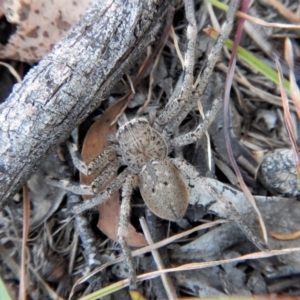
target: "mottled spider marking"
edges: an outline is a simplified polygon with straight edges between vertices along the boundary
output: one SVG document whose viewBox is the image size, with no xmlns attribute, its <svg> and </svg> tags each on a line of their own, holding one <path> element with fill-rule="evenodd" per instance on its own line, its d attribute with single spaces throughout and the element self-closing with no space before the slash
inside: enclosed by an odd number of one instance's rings
<svg viewBox="0 0 300 300">
<path fill-rule="evenodd" d="M 181 219 L 185 214 L 188 204 L 188 198 L 189 196 L 187 187 L 184 179 L 179 170 L 167 159 L 151 159 L 143 168 L 138 176 L 139 180 L 139 188 L 144 201 L 151 211 L 159 217 L 167 220 L 174 221 Z"/>
<path fill-rule="evenodd" d="M 150 159 L 161 158 L 166 158 L 168 153 L 168 149 L 167 144 L 162 136 L 158 131 L 151 127 L 147 120 L 144 118 L 137 118 L 139 119 L 134 119 L 126 123 L 120 127 L 117 133 L 117 139 L 120 145 L 121 150 L 123 158 L 127 165 L 131 168 L 137 172 L 139 172 L 142 168 Z"/>
</svg>

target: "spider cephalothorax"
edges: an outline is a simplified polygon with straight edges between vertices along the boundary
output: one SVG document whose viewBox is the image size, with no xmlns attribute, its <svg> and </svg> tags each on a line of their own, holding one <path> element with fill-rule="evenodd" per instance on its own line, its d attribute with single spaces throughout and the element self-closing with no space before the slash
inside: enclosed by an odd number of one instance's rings
<svg viewBox="0 0 300 300">
<path fill-rule="evenodd" d="M 127 165 L 135 171 L 138 172 L 143 168 L 150 159 L 166 158 L 168 154 L 168 148 L 167 144 L 161 134 L 156 130 L 149 125 L 148 121 L 144 118 L 138 118 L 130 121 L 121 126 L 118 131 L 116 136 L 121 149 L 122 154 L 123 158 Z"/>
</svg>

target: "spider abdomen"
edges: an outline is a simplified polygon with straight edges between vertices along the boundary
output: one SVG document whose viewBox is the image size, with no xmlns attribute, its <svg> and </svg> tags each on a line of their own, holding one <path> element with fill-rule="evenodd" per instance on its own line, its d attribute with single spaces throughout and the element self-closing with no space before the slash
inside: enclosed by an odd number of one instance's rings
<svg viewBox="0 0 300 300">
<path fill-rule="evenodd" d="M 153 213 L 162 218 L 167 220 L 174 221 L 181 219 L 185 214 L 188 204 L 188 192 L 186 184 L 180 172 L 171 162 L 166 159 L 152 159 L 145 165 L 139 175 L 139 186 L 142 197 L 146 204 Z"/>
</svg>

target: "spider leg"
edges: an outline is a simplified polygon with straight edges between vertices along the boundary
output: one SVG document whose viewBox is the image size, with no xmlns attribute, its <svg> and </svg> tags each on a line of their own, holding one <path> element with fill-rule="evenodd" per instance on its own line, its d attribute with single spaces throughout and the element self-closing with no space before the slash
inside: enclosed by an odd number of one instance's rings
<svg viewBox="0 0 300 300">
<path fill-rule="evenodd" d="M 193 0 L 184 0 L 185 6 L 186 18 L 188 22 L 187 31 L 187 46 L 185 55 L 184 60 L 184 73 L 182 85 L 179 95 L 172 101 L 168 103 L 164 109 L 161 114 L 157 119 L 154 124 L 154 128 L 161 132 L 166 125 L 181 111 L 182 107 L 182 103 L 187 101 L 190 95 L 192 89 L 193 81 L 194 77 L 193 76 L 195 56 L 195 49 L 197 37 L 197 25 L 195 17 L 194 2 Z"/>
<path fill-rule="evenodd" d="M 209 193 L 210 193 L 212 197 L 221 203 L 225 210 L 229 218 L 233 220 L 240 228 L 252 243 L 262 251 L 268 250 L 265 244 L 258 236 L 254 234 L 250 227 L 244 222 L 243 217 L 239 213 L 231 202 L 227 198 L 223 196 L 223 194 L 213 187 L 209 182 L 207 178 L 201 177 L 194 167 L 186 162 L 185 160 L 179 159 L 171 159 L 171 162 L 179 169 L 180 169 L 187 178 L 192 178 L 200 185 Z"/>
<path fill-rule="evenodd" d="M 76 168 L 82 173 L 86 175 L 91 175 L 97 173 L 95 172 L 99 172 L 113 160 L 115 160 L 116 156 L 116 152 L 114 148 L 113 147 L 109 147 L 102 153 L 95 158 L 87 165 L 85 163 L 82 159 L 77 147 L 75 143 L 68 141 L 67 144 L 73 162 Z"/>
<path fill-rule="evenodd" d="M 75 218 L 78 232 L 81 239 L 84 250 L 89 268 L 90 270 L 95 267 L 100 266 L 103 262 L 96 246 L 97 244 L 94 232 L 92 230 L 89 222 L 84 214 L 75 214 Z M 79 196 L 75 195 L 70 195 L 68 199 L 71 206 L 72 205 L 77 204 L 82 202 L 82 200 Z"/>
<path fill-rule="evenodd" d="M 106 183 L 109 182 L 112 177 L 116 175 L 120 164 L 119 163 L 118 159 L 115 158 L 115 160 L 111 161 L 110 164 L 106 165 L 104 169 L 102 170 L 100 175 L 91 183 L 91 186 L 94 194 L 97 194 Z"/>
<path fill-rule="evenodd" d="M 203 93 L 211 77 L 215 65 L 220 56 L 224 44 L 233 26 L 235 15 L 240 5 L 241 1 L 231 1 L 227 14 L 226 21 L 223 25 L 219 36 L 212 50 L 202 71 L 199 75 L 194 86 L 189 86 L 184 83 L 182 89 L 185 89 L 189 88 L 189 93 L 187 92 L 183 94 L 186 98 L 179 96 L 167 104 L 161 115 L 157 120 L 155 124 L 156 129 L 163 133 L 163 136 L 167 138 L 173 134 L 176 129 L 184 119 L 192 108 L 195 106 L 196 102 Z M 185 1 L 186 5 L 186 12 L 188 21 L 191 28 L 193 23 L 192 12 L 188 8 L 187 1 Z M 189 47 L 187 47 L 186 56 L 187 58 L 189 56 L 194 59 L 194 55 Z M 192 35 L 188 36 L 188 40 L 192 38 L 196 38 L 197 36 Z M 188 30 L 186 34 L 190 34 Z M 189 64 L 189 68 L 193 65 Z M 182 82 L 186 82 L 184 78 Z"/>
<path fill-rule="evenodd" d="M 117 191 L 121 188 L 124 183 L 130 172 L 126 169 L 116 177 L 108 186 L 104 191 L 99 193 L 99 194 L 94 195 L 94 197 L 81 203 L 82 204 L 75 205 L 73 208 L 74 213 L 77 214 L 81 213 L 86 210 L 89 209 L 93 208 L 95 206 L 105 202 L 106 201 Z"/>
<path fill-rule="evenodd" d="M 214 121 L 217 114 L 222 105 L 222 99 L 220 98 L 216 98 L 212 104 L 212 108 L 205 114 L 205 118 L 201 124 L 199 124 L 197 128 L 192 132 L 187 133 L 174 138 L 170 142 L 171 146 L 174 147 L 184 146 L 192 143 L 197 141 L 201 139 L 203 135 L 208 129 L 212 122 Z"/>
<path fill-rule="evenodd" d="M 90 185 L 79 184 L 79 183 L 67 180 L 63 180 L 55 177 L 47 176 L 45 179 L 47 183 L 53 186 L 59 187 L 66 190 L 73 192 L 74 194 L 81 195 L 92 195 L 98 193 L 99 191 L 110 178 L 115 175 L 119 167 L 119 163 L 117 159 L 113 160 L 109 165 L 107 165 L 100 175 L 95 178 Z"/>
<path fill-rule="evenodd" d="M 120 216 L 118 230 L 118 239 L 122 249 L 123 255 L 124 255 L 129 269 L 129 273 L 130 289 L 135 291 L 137 288 L 136 277 L 136 273 L 133 258 L 130 249 L 126 242 L 126 238 L 130 215 L 130 202 L 136 176 L 135 175 L 131 175 L 126 178 L 122 190 L 122 201 L 120 209 Z"/>
<path fill-rule="evenodd" d="M 104 167 L 116 160 L 116 151 L 114 147 L 110 146 L 105 149 L 104 152 L 99 155 L 90 162 L 87 167 L 88 173 L 88 175 L 95 174 L 96 172 L 100 172 Z"/>
<path fill-rule="evenodd" d="M 94 195 L 92 187 L 89 185 L 79 184 L 79 183 L 68 180 L 65 180 L 49 176 L 46 176 L 45 179 L 46 182 L 50 185 L 64 189 L 70 191 L 75 194 L 80 195 Z"/>
<path fill-rule="evenodd" d="M 116 191 L 120 189 L 129 173 L 131 173 L 127 170 L 125 170 L 117 176 L 109 185 L 104 191 L 99 193 L 95 195 L 93 190 L 92 185 L 87 185 L 81 184 L 67 180 L 64 180 L 48 176 L 45 179 L 48 184 L 70 191 L 75 194 L 80 195 L 94 195 L 94 197 L 88 200 L 87 200 L 80 204 L 74 206 L 73 209 L 74 213 L 81 213 L 84 211 L 104 202 L 112 196 Z"/>
</svg>

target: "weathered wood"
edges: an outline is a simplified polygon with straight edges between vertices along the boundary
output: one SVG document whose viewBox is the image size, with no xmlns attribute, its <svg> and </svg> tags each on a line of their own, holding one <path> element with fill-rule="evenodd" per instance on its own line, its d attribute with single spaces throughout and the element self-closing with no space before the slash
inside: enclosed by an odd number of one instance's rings
<svg viewBox="0 0 300 300">
<path fill-rule="evenodd" d="M 167 1 L 149 0 L 145 1 L 127 0 L 112 0 L 108 1 L 99 1 L 61 42 L 56 45 L 51 53 L 46 56 L 37 66 L 31 69 L 21 84 L 16 85 L 11 95 L 0 107 L 0 210 L 5 205 L 7 201 L 25 181 L 47 153 L 68 136 L 71 130 L 77 126 L 106 98 L 114 84 L 145 48 L 153 42 L 162 29 L 168 6 Z"/>
</svg>

